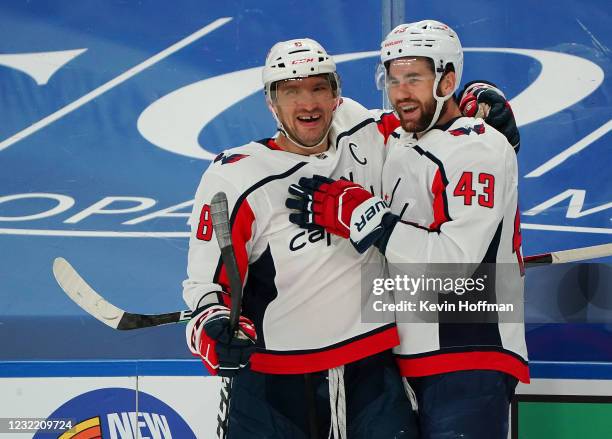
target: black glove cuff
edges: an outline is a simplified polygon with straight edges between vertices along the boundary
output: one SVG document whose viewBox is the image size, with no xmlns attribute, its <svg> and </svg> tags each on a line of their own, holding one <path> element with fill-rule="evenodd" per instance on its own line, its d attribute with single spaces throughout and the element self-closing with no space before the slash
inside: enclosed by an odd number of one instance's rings
<svg viewBox="0 0 612 439">
<path fill-rule="evenodd" d="M 397 222 L 399 222 L 400 218 L 399 216 L 391 213 L 388 213 L 383 216 L 381 223 L 384 230 L 382 234 L 378 240 L 374 244 L 384 256 L 387 244 Z"/>
</svg>

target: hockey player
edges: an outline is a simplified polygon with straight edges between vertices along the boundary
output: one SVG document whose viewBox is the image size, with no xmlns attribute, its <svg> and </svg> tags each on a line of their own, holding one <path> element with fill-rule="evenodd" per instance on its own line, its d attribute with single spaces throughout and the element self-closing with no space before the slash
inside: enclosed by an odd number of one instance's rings
<svg viewBox="0 0 612 439">
<path fill-rule="evenodd" d="M 457 104 L 452 98 L 461 80 L 463 53 L 457 34 L 445 24 L 429 20 L 396 27 L 381 44 L 381 59 L 386 69 L 386 87 L 389 98 L 402 124 L 388 139 L 389 149 L 383 172 L 383 190 L 387 203 L 355 185 L 343 191 L 345 183 L 322 177 L 303 179 L 289 191 L 300 199 L 289 204 L 301 211 L 290 216 L 292 221 L 305 227 L 321 226 L 330 232 L 349 239 L 358 251 L 364 251 L 374 244 L 390 263 L 391 275 L 403 272 L 400 264 L 445 263 L 458 265 L 494 263 L 504 265 L 504 279 L 492 277 L 486 285 L 486 297 L 511 297 L 515 304 L 522 303 L 523 290 L 520 225 L 517 196 L 517 165 L 515 153 L 506 138 L 482 120 L 463 117 Z M 529 382 L 523 323 L 472 322 L 464 323 L 451 322 L 440 312 L 435 323 L 398 323 L 402 345 L 395 350 L 401 372 L 415 390 L 419 406 L 420 435 L 424 438 L 506 438 L 508 427 L 508 409 L 517 381 Z M 463 104 L 474 103 L 483 89 L 478 85 L 467 90 Z"/>
<path fill-rule="evenodd" d="M 268 54 L 263 72 L 266 101 L 278 125 L 278 135 L 219 153 L 204 174 L 195 196 L 188 261 L 188 278 L 184 283 L 184 298 L 194 313 L 186 332 L 189 349 L 202 359 L 212 375 L 234 376 L 229 416 L 229 438 L 302 438 L 327 437 L 330 432 L 337 438 L 415 438 L 416 422 L 390 349 L 400 343 L 394 319 L 384 323 L 362 323 L 359 296 L 362 266 L 369 263 L 377 276 L 382 276 L 384 259 L 375 248 L 356 256 L 351 243 L 317 229 L 306 231 L 289 222 L 285 188 L 303 177 L 319 173 L 335 180 L 344 177 L 368 188 L 373 193 L 380 193 L 384 147 L 376 124 L 369 112 L 351 99 L 342 98 L 334 61 L 318 43 L 309 39 L 298 39 L 275 44 Z M 214 236 L 210 213 L 211 197 L 220 190 L 228 195 L 233 244 L 244 288 L 242 313 L 236 338 L 229 333 L 229 282 Z"/>
</svg>

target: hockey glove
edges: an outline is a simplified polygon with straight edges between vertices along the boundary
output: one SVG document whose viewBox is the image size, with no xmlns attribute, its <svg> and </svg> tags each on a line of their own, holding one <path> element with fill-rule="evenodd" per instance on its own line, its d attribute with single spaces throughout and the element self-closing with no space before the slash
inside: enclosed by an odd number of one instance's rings
<svg viewBox="0 0 612 439">
<path fill-rule="evenodd" d="M 193 354 L 200 357 L 211 374 L 226 377 L 234 377 L 240 369 L 246 366 L 252 353 L 255 349 L 256 332 L 253 323 L 246 317 L 240 316 L 235 335 L 230 333 L 229 322 L 230 311 L 226 306 L 218 304 L 211 304 L 196 310 L 187 325 L 186 332 L 188 346 Z"/>
<path fill-rule="evenodd" d="M 484 81 L 473 81 L 466 84 L 459 100 L 459 107 L 464 116 L 483 118 L 486 122 L 505 136 L 517 154 L 520 148 L 520 136 L 512 110 L 503 93 L 494 84 Z"/>
<path fill-rule="evenodd" d="M 303 228 L 310 229 L 321 227 L 330 233 L 349 239 L 359 253 L 363 253 L 383 235 L 384 231 L 382 218 L 391 211 L 382 199 L 376 197 L 359 185 L 344 179 L 335 181 L 323 176 L 316 175 L 311 178 L 301 178 L 298 185 L 291 185 L 288 192 L 298 198 L 287 198 L 286 206 L 299 212 L 290 214 L 289 220 Z"/>
</svg>

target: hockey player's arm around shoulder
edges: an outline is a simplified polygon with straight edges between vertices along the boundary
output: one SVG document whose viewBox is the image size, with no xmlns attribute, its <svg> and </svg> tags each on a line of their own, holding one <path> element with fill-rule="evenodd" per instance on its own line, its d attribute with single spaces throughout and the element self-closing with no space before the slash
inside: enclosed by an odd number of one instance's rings
<svg viewBox="0 0 612 439">
<path fill-rule="evenodd" d="M 517 154 L 520 148 L 520 136 L 515 118 L 509 102 L 502 91 L 494 84 L 485 80 L 478 80 L 467 83 L 460 95 L 458 102 L 460 110 L 464 116 L 482 118 L 490 125 L 504 135 Z"/>
<path fill-rule="evenodd" d="M 430 199 L 418 201 L 432 204 L 432 223 L 427 227 L 409 222 L 409 218 L 396 223 L 386 242 L 381 243 L 380 248 L 390 263 L 413 263 L 418 262 L 441 263 L 481 263 L 489 248 L 494 245 L 502 228 L 502 224 L 509 203 L 513 203 L 516 210 L 517 171 L 515 154 L 505 139 L 499 133 L 495 132 L 464 147 L 460 144 L 454 154 L 429 166 L 426 172 L 429 183 Z"/>
<path fill-rule="evenodd" d="M 230 377 L 235 375 L 241 368 L 245 367 L 253 351 L 256 338 L 254 324 L 247 318 L 241 315 L 235 335 L 230 333 L 229 316 L 230 306 L 229 285 L 222 262 L 221 253 L 214 235 L 210 205 L 213 196 L 221 190 L 227 194 L 229 213 L 235 212 L 232 230 L 234 250 L 237 256 L 241 278 L 245 279 L 254 219 L 246 200 L 240 200 L 240 193 L 212 165 L 203 176 L 196 193 L 193 210 L 190 220 L 191 232 L 190 236 L 187 271 L 188 277 L 183 283 L 183 297 L 189 307 L 194 311 L 193 316 L 186 328 L 186 338 L 189 349 L 196 356 L 200 357 L 211 374 Z"/>
</svg>

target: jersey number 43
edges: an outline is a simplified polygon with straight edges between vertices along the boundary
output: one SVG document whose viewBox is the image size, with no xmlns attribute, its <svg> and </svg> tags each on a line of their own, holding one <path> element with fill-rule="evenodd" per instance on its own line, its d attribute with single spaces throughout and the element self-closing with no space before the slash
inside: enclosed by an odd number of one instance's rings
<svg viewBox="0 0 612 439">
<path fill-rule="evenodd" d="M 481 190 L 477 198 L 478 205 L 489 208 L 493 208 L 494 204 L 494 188 L 495 180 L 493 175 L 486 173 L 482 173 L 478 174 L 478 182 L 473 182 L 473 173 L 470 171 L 465 171 L 460 178 L 454 190 L 453 195 L 456 197 L 463 197 L 464 201 L 464 205 L 472 205 L 473 199 L 477 194 L 476 190 L 473 189 L 474 185 L 478 185 L 477 189 Z"/>
</svg>

